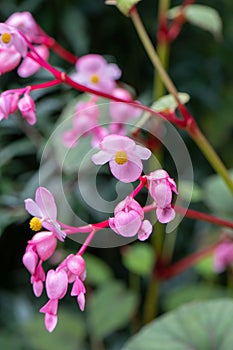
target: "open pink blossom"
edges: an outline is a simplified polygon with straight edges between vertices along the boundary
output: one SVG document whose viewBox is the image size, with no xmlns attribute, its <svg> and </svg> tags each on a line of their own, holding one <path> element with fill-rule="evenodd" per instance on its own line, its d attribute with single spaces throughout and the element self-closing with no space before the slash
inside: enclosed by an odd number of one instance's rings
<svg viewBox="0 0 233 350">
<path fill-rule="evenodd" d="M 61 230 L 61 228 L 57 221 L 57 209 L 53 194 L 44 187 L 40 187 L 36 190 L 35 201 L 29 198 L 25 200 L 25 207 L 28 212 L 32 215 L 41 220 L 43 227 L 52 232 L 56 235 L 59 240 L 63 241 L 66 236 L 65 232 Z"/>
<path fill-rule="evenodd" d="M 132 198 L 128 197 L 126 199 L 119 203 L 116 207 L 114 211 L 114 217 L 109 219 L 109 225 L 112 230 L 118 234 L 125 237 L 132 237 L 138 234 L 138 239 L 142 241 L 146 240 L 150 235 L 152 231 L 152 225 L 148 220 L 144 220 L 144 212 L 142 208 L 138 202 Z"/>
<path fill-rule="evenodd" d="M 226 268 L 232 264 L 233 264 L 233 242 L 231 241 L 225 241 L 218 245 L 214 251 L 214 256 L 213 254 L 214 260 L 214 270 L 219 273 L 220 273 L 226 270 Z"/>
<path fill-rule="evenodd" d="M 121 74 L 119 67 L 115 64 L 108 64 L 106 60 L 101 55 L 95 54 L 88 54 L 78 59 L 76 66 L 77 73 L 73 74 L 72 78 L 79 83 L 103 92 L 111 93 L 115 86 L 115 81 L 120 78 Z"/>
<path fill-rule="evenodd" d="M 27 53 L 27 45 L 25 41 L 16 28 L 12 26 L 8 25 L 4 23 L 0 23 L 0 47 L 5 48 L 13 47 L 22 57 L 25 57 Z"/>
<path fill-rule="evenodd" d="M 29 123 L 27 124 L 33 125 L 36 123 L 35 104 L 33 100 L 29 94 L 27 93 L 25 93 L 23 97 L 20 99 L 18 103 L 18 107 L 21 113 L 23 118 Z"/>
<path fill-rule="evenodd" d="M 100 142 L 99 147 L 101 150 L 96 154 L 92 156 L 93 162 L 97 165 L 101 165 L 109 162 L 110 169 L 113 175 L 119 180 L 126 183 L 136 181 L 140 176 L 142 172 L 143 167 L 141 159 L 148 159 L 151 155 L 150 150 L 142 146 L 138 145 L 131 139 L 129 137 L 112 134 L 107 136 Z"/>
<path fill-rule="evenodd" d="M 173 220 L 175 216 L 175 211 L 171 206 L 172 196 L 172 192 L 177 193 L 176 185 L 174 179 L 170 178 L 167 172 L 163 169 L 159 169 L 151 173 L 147 177 L 149 186 L 148 187 L 150 193 L 155 202 L 156 206 L 156 213 L 158 220 L 162 223 L 167 223 Z"/>
<path fill-rule="evenodd" d="M 22 62 L 18 68 L 17 72 L 20 77 L 25 78 L 30 76 L 37 72 L 41 67 L 40 65 L 31 58 L 29 57 L 25 57 Z M 38 46 L 34 46 L 35 51 L 46 61 L 48 60 L 49 56 L 49 49 L 44 45 L 36 45 Z"/>
</svg>

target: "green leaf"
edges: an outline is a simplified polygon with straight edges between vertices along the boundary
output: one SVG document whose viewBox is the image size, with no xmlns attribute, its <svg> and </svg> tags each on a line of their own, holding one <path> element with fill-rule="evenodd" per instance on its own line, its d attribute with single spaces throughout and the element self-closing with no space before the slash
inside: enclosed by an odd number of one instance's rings
<svg viewBox="0 0 233 350">
<path fill-rule="evenodd" d="M 186 7 L 182 11 L 186 17 L 187 21 L 194 25 L 210 32 L 214 37 L 219 38 L 221 37 L 222 33 L 222 22 L 221 17 L 220 17 L 218 12 L 213 8 L 208 6 L 196 4 L 194 4 Z M 173 19 L 178 16 L 181 12 L 181 8 L 182 7 L 178 6 L 173 8 L 168 11 L 168 18 Z"/>
<path fill-rule="evenodd" d="M 197 184 L 193 183 L 191 183 L 188 181 L 187 181 L 184 180 L 179 182 L 179 187 L 178 191 L 179 193 L 179 197 L 185 200 L 189 200 L 190 196 L 190 187 L 192 187 L 192 191 L 191 202 L 197 202 L 201 200 L 202 200 L 202 190 Z"/>
<path fill-rule="evenodd" d="M 124 251 L 124 253 L 122 257 L 123 261 L 123 263 L 127 269 L 131 272 L 132 272 L 141 276 L 145 276 L 149 275 L 152 270 L 154 264 L 154 260 L 155 260 L 153 248 L 149 244 L 145 243 L 137 243 L 128 247 Z"/>
<path fill-rule="evenodd" d="M 233 339 L 232 325 L 233 313 L 233 301 L 230 299 L 221 299 L 213 301 L 197 302 L 186 305 L 155 320 L 145 327 L 136 335 L 131 338 L 125 345 L 122 350 L 183 350 L 192 349 L 209 350 L 211 349 L 226 350 L 232 349 Z"/>
<path fill-rule="evenodd" d="M 160 98 L 152 104 L 151 108 L 155 110 L 156 111 L 161 112 L 167 110 L 171 111 L 175 111 L 178 105 L 177 102 L 174 97 L 170 94 L 169 94 Z M 190 98 L 190 96 L 186 93 L 178 93 L 179 98 L 182 104 L 184 104 L 188 102 Z"/>
<path fill-rule="evenodd" d="M 203 276 L 205 278 L 209 279 L 213 279 L 216 275 L 216 273 L 213 268 L 213 255 L 211 255 L 201 260 L 194 266 L 195 270 L 197 270 L 199 274 Z"/>
<path fill-rule="evenodd" d="M 207 179 L 204 184 L 203 193 L 203 199 L 205 203 L 214 213 L 218 214 L 218 216 L 223 216 L 227 218 L 232 218 L 233 199 L 232 195 L 229 190 L 225 183 L 219 175 L 212 175 L 207 178 Z M 232 179 L 233 179 L 233 171 L 232 169 L 229 173 Z"/>
<path fill-rule="evenodd" d="M 172 292 L 167 294 L 164 299 L 163 304 L 164 309 L 167 311 L 173 310 L 185 304 L 190 302 L 207 300 L 220 298 L 226 296 L 227 292 L 225 288 L 215 285 L 202 282 L 198 284 L 184 284 L 180 286 L 173 289 Z"/>
<path fill-rule="evenodd" d="M 100 285 L 111 279 L 113 275 L 111 270 L 110 268 L 104 261 L 97 257 L 93 255 L 87 253 L 85 254 L 85 258 L 87 273 L 87 283 L 93 284 L 96 285 Z"/>
<path fill-rule="evenodd" d="M 142 0 L 116 0 L 117 6 L 122 13 L 127 16 L 129 13 L 129 12 L 133 6 L 137 4 L 137 3 Z"/>
<path fill-rule="evenodd" d="M 87 305 L 89 321 L 92 335 L 97 339 L 101 339 L 109 335 L 113 332 L 127 325 L 135 312 L 137 305 L 137 300 L 136 295 L 132 292 L 127 290 L 121 282 L 115 281 L 111 281 L 106 284 L 102 285 L 102 288 L 92 295 Z"/>
</svg>

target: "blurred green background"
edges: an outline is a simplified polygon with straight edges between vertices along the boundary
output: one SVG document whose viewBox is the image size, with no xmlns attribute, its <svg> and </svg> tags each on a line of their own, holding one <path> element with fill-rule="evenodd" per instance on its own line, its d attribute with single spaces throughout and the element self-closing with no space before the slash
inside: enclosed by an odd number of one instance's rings
<svg viewBox="0 0 233 350">
<path fill-rule="evenodd" d="M 51 133 L 54 125 L 62 110 L 77 93 L 64 88 L 56 88 L 36 96 L 38 122 L 33 130 L 18 118 L 13 117 L 1 122 L 0 133 L 0 294 L 0 349 L 18 350 L 75 349 L 103 350 L 103 338 L 106 349 L 119 349 L 127 338 L 137 327 L 137 319 L 148 275 L 148 273 L 136 274 L 137 284 L 140 279 L 141 293 L 132 291 L 133 282 L 122 258 L 122 249 L 90 249 L 89 265 L 96 273 L 90 272 L 88 291 L 91 295 L 86 312 L 82 315 L 72 297 L 67 297 L 62 303 L 63 307 L 59 313 L 59 325 L 53 335 L 48 335 L 44 329 L 42 315 L 37 312 L 46 300 L 44 295 L 40 301 L 33 296 L 29 282 L 29 275 L 22 265 L 21 261 L 27 242 L 31 235 L 28 225 L 28 218 L 24 210 L 23 200 L 34 193 L 37 181 L 37 172 L 44 143 Z M 172 43 L 169 71 L 179 91 L 183 91 L 192 95 L 188 106 L 205 134 L 230 169 L 233 167 L 233 116 L 233 4 L 231 0 L 209 1 L 201 2 L 218 10 L 223 22 L 223 40 L 216 41 L 211 34 L 186 23 L 176 43 Z M 138 98 L 148 104 L 152 103 L 153 69 L 141 45 L 130 20 L 122 15 L 115 7 L 105 5 L 103 0 L 43 0 L 23 1 L 1 0 L 0 19 L 3 23 L 14 11 L 30 11 L 44 30 L 66 48 L 79 56 L 89 53 L 97 53 L 106 55 L 116 61 L 123 73 L 122 80 L 135 88 Z M 225 294 L 226 276 L 205 275 L 204 269 L 187 271 L 177 279 L 165 284 L 161 293 L 161 312 L 183 303 L 185 299 L 191 300 L 196 292 L 197 297 L 214 297 Z M 219 229 L 203 223 L 196 223 L 186 220 L 180 225 L 175 252 L 174 261 L 201 246 L 203 240 L 211 241 L 212 237 L 219 234 Z M 207 191 L 208 196 L 203 191 L 203 184 L 213 172 L 205 159 L 194 144 L 185 133 L 181 132 L 192 158 L 195 180 L 200 192 L 196 202 L 192 203 L 193 208 L 205 211 L 218 209 L 211 202 L 212 189 Z M 139 4 L 138 9 L 154 43 L 156 43 L 157 13 L 157 1 L 145 0 Z M 24 80 L 17 77 L 14 71 L 0 77 L 1 92 L 6 89 L 30 84 L 34 78 Z M 112 298 L 121 300 L 123 307 L 120 317 L 115 309 L 108 311 Z M 69 71 L 71 66 L 52 54 L 51 63 Z M 67 242 L 65 247 L 60 247 L 60 254 L 64 255 L 78 248 L 73 242 Z M 187 292 L 183 294 L 177 290 L 177 298 L 171 296 L 170 291 L 179 286 L 187 286 Z M 212 199 L 213 203 L 225 201 L 221 190 Z M 46 74 L 38 73 L 37 79 L 42 81 Z M 224 210 L 218 214 L 229 217 L 229 206 L 226 214 Z M 181 1 L 172 1 L 172 6 L 179 5 Z M 118 321 L 111 325 L 108 317 Z M 109 328 L 99 327 L 104 323 L 108 324 Z M 214 284 L 217 288 L 209 288 Z"/>
</svg>

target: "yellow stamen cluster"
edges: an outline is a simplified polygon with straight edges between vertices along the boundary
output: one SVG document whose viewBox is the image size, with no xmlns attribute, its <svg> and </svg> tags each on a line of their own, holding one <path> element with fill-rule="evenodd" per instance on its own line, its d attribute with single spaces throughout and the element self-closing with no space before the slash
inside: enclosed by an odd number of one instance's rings
<svg viewBox="0 0 233 350">
<path fill-rule="evenodd" d="M 8 44 L 11 40 L 12 37 L 10 33 L 6 32 L 1 35 L 1 39 L 4 44 Z"/>
<path fill-rule="evenodd" d="M 128 159 L 127 155 L 125 151 L 121 150 L 122 151 L 118 151 L 115 156 L 115 162 L 120 165 L 121 165 L 125 164 L 128 160 Z"/>
<path fill-rule="evenodd" d="M 90 79 L 92 83 L 97 84 L 99 81 L 100 80 L 98 75 L 97 74 L 93 74 Z"/>
<path fill-rule="evenodd" d="M 38 231 L 42 228 L 42 224 L 40 219 L 37 217 L 33 217 L 30 221 L 29 226 L 30 224 L 30 228 L 34 231 Z"/>
</svg>

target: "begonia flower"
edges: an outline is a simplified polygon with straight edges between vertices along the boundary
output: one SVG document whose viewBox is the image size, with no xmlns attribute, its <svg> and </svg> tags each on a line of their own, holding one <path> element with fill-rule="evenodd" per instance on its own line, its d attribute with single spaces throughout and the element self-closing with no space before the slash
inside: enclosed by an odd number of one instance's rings
<svg viewBox="0 0 233 350">
<path fill-rule="evenodd" d="M 159 169 L 151 173 L 147 176 L 148 184 L 148 188 L 151 195 L 155 202 L 156 206 L 156 213 L 158 220 L 162 223 L 167 223 L 173 220 L 175 216 L 175 210 L 171 206 L 172 196 L 172 192 L 177 193 L 176 185 L 174 179 L 170 178 L 167 172 L 163 169 Z"/>
<path fill-rule="evenodd" d="M 59 240 L 63 241 L 66 236 L 65 232 L 61 230 L 60 224 L 57 221 L 57 209 L 53 194 L 44 187 L 40 187 L 36 190 L 35 201 L 29 198 L 25 200 L 25 207 L 28 212 L 32 215 L 36 217 L 40 221 L 42 226 L 56 235 Z"/>
<path fill-rule="evenodd" d="M 101 150 L 96 154 L 92 156 L 93 162 L 97 165 L 101 165 L 109 162 L 110 169 L 113 175 L 119 180 L 126 183 L 132 182 L 137 180 L 140 176 L 142 172 L 143 167 L 141 159 L 142 160 L 148 159 L 151 155 L 151 151 L 143 146 L 138 145 L 131 139 L 129 137 L 112 134 L 113 135 L 108 135 L 100 142 L 99 147 Z"/>
<path fill-rule="evenodd" d="M 134 198 L 127 197 L 126 199 L 119 203 L 116 207 L 114 211 L 114 217 L 109 219 L 109 227 L 115 232 L 120 235 L 124 237 L 132 237 L 138 234 L 138 239 L 142 241 L 146 240 L 150 235 L 152 231 L 152 225 L 148 220 L 144 220 L 144 212 L 142 208 L 138 202 Z"/>
<path fill-rule="evenodd" d="M 12 26 L 8 25 L 4 23 L 0 23 L 0 46 L 1 48 L 5 48 L 14 47 L 17 52 L 23 57 L 25 57 L 27 53 L 27 45 L 25 41 L 16 28 Z"/>
<path fill-rule="evenodd" d="M 120 78 L 121 74 L 119 67 L 115 64 L 108 64 L 106 60 L 101 55 L 95 54 L 90 54 L 80 57 L 76 64 L 77 73 L 72 74 L 72 78 L 79 83 L 103 92 L 111 93 L 115 86 L 115 81 Z"/>
<path fill-rule="evenodd" d="M 28 38 L 29 40 L 38 43 L 42 42 L 41 41 L 41 37 L 40 37 L 43 33 L 41 29 L 35 20 L 30 12 L 26 11 L 22 12 L 16 12 L 11 15 L 5 22 L 5 24 L 15 27 L 22 31 Z"/>
<path fill-rule="evenodd" d="M 214 256 L 214 270 L 219 273 L 220 273 L 226 270 L 226 268 L 232 264 L 233 262 L 233 242 L 231 241 L 226 241 L 221 243 L 215 248 L 213 258 Z"/>
</svg>

